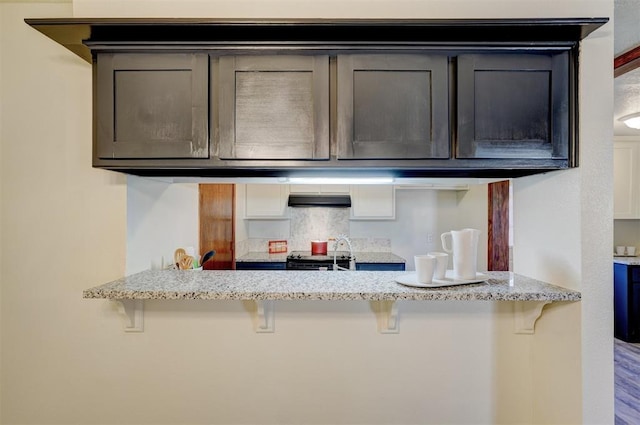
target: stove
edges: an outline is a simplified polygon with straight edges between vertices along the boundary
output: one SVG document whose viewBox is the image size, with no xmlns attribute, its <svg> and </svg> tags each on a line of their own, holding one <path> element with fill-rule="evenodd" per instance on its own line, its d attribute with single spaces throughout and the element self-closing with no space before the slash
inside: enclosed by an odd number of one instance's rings
<svg viewBox="0 0 640 425">
<path fill-rule="evenodd" d="M 312 255 L 310 251 L 293 251 L 287 256 L 286 267 L 287 270 L 332 270 L 334 258 L 333 251 L 330 252 L 326 255 Z M 343 251 L 338 251 L 336 254 L 336 264 L 341 267 L 348 269 L 351 258 L 349 252 Z"/>
</svg>

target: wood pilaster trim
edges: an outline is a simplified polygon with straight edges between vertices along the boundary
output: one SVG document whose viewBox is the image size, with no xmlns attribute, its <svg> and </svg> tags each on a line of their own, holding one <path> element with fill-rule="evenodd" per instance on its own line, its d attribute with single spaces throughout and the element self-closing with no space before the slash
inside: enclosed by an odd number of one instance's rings
<svg viewBox="0 0 640 425">
<path fill-rule="evenodd" d="M 640 45 L 626 52 L 621 54 L 614 58 L 614 77 L 617 77 L 635 69 L 640 67 Z"/>
</svg>

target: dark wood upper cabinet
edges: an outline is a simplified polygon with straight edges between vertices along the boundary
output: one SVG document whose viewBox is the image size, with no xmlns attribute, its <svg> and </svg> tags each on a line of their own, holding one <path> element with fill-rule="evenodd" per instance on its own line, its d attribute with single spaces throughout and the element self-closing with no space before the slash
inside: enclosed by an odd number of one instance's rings
<svg viewBox="0 0 640 425">
<path fill-rule="evenodd" d="M 229 178 L 384 174 L 396 177 L 516 177 L 578 166 L 578 70 L 580 41 L 609 20 L 605 18 L 391 20 L 343 19 L 307 20 L 157 19 L 27 19 L 27 23 L 94 65 L 94 166 L 146 176 L 185 176 Z"/>
<path fill-rule="evenodd" d="M 98 158 L 105 159 L 201 158 L 209 158 L 208 111 L 208 56 L 204 54 L 185 53 L 157 54 L 137 53 L 133 54 L 121 53 L 103 53 L 97 56 L 96 71 L 97 110 L 96 119 L 96 153 Z"/>
<path fill-rule="evenodd" d="M 569 52 L 521 54 L 461 54 L 458 58 L 457 106 L 458 110 L 456 158 L 477 158 L 500 159 L 508 158 L 545 159 L 569 159 L 570 130 L 570 105 Z"/>
<path fill-rule="evenodd" d="M 220 145 L 220 158 L 256 160 L 273 159 L 294 159 L 313 160 L 329 158 L 329 58 L 325 55 L 297 56 L 270 56 L 222 56 L 215 60 L 219 60 L 220 103 L 219 107 Z"/>
<path fill-rule="evenodd" d="M 337 55 L 337 133 L 338 159 L 424 159 L 449 157 L 449 143 L 448 60 L 446 55 L 397 54 L 390 53 L 369 55 Z"/>
</svg>

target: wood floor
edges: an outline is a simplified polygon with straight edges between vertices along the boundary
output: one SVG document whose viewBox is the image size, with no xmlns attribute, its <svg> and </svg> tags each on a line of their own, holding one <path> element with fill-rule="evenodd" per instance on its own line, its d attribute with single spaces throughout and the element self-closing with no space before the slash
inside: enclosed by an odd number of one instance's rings
<svg viewBox="0 0 640 425">
<path fill-rule="evenodd" d="M 630 344 L 615 338 L 614 343 L 615 396 L 615 425 L 633 425 L 640 424 L 640 343 Z"/>
</svg>

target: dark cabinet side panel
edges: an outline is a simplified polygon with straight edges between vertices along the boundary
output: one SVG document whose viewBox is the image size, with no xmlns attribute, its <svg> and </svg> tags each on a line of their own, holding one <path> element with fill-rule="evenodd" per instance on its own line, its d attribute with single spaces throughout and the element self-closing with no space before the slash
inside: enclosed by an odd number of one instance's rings
<svg viewBox="0 0 640 425">
<path fill-rule="evenodd" d="M 117 54 L 103 53 L 97 55 L 97 89 L 98 93 L 97 112 L 97 157 L 104 159 L 204 158 L 209 158 L 208 111 L 208 63 L 206 54 Z"/>
<path fill-rule="evenodd" d="M 219 58 L 220 80 L 220 159 L 329 159 L 329 60 L 327 55 L 306 56 L 223 56 Z"/>
<path fill-rule="evenodd" d="M 457 158 L 488 158 L 569 159 L 569 52 L 540 54 L 487 54 L 459 55 L 458 60 L 458 87 Z"/>
<path fill-rule="evenodd" d="M 446 55 L 366 54 L 360 55 L 338 55 L 338 74 L 337 81 L 338 103 L 337 142 L 339 159 L 420 159 L 449 157 L 448 83 L 447 75 L 448 61 Z"/>
</svg>

